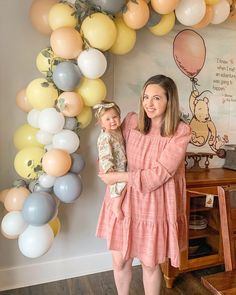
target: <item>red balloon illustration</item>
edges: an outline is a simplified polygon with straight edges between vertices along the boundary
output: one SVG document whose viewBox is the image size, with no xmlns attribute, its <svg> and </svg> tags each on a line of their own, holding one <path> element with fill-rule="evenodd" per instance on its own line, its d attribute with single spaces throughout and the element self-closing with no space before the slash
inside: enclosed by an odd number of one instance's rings
<svg viewBox="0 0 236 295">
<path fill-rule="evenodd" d="M 206 53 L 206 49 L 205 44 L 203 38 L 199 34 L 192 30 L 187 29 L 178 33 L 175 38 L 173 44 L 173 53 L 175 61 L 180 70 L 187 76 L 191 79 L 198 75 L 202 68 L 205 62 Z"/>
</svg>

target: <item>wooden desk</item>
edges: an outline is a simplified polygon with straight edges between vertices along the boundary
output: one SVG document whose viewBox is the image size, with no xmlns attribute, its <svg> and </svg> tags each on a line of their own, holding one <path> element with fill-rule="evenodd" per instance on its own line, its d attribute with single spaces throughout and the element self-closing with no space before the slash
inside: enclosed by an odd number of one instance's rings
<svg viewBox="0 0 236 295">
<path fill-rule="evenodd" d="M 179 270 L 175 268 L 170 265 L 170 261 L 168 261 L 162 265 L 162 269 L 164 276 L 167 288 L 172 288 L 173 283 L 175 278 L 178 274 L 182 272 L 186 272 L 199 269 L 213 266 L 223 264 L 223 256 L 222 243 L 220 229 L 220 224 L 218 228 L 214 228 L 208 235 L 206 230 L 202 233 L 198 230 L 196 237 L 194 237 L 192 230 L 190 234 L 190 230 L 186 238 L 186 242 L 188 245 L 189 240 L 200 237 L 205 237 L 210 240 L 210 243 L 212 243 L 215 251 L 210 255 L 194 258 L 190 258 L 188 249 L 181 253 L 181 262 Z M 207 188 L 210 194 L 216 194 L 217 189 L 215 188 L 219 185 L 223 185 L 236 184 L 236 171 L 227 169 L 219 168 L 214 168 L 207 170 L 203 169 L 199 171 L 191 171 L 191 169 L 186 171 L 186 177 L 187 199 L 186 209 L 188 221 L 189 220 L 190 212 L 193 211 L 194 213 L 194 208 L 191 208 L 191 199 L 195 197 L 199 197 L 194 192 L 200 191 L 198 195 L 205 194 Z M 214 216 L 215 220 L 219 222 L 219 211 L 216 204 L 216 208 L 212 208 L 212 210 L 208 208 L 203 208 L 195 211 L 205 215 L 214 213 L 215 217 Z M 217 204 L 217 201 L 214 203 Z"/>
</svg>

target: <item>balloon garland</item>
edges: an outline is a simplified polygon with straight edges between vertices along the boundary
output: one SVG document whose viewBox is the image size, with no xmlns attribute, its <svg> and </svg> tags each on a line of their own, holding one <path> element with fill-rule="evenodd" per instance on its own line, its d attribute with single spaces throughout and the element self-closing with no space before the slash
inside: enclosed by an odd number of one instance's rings
<svg viewBox="0 0 236 295">
<path fill-rule="evenodd" d="M 14 161 L 15 170 L 24 179 L 16 180 L 16 186 L 0 191 L 0 199 L 8 213 L 3 217 L 1 225 L 1 232 L 7 239 L 18 239 L 18 243 L 21 253 L 27 257 L 33 258 L 42 256 L 49 250 L 55 237 L 60 232 L 60 222 L 57 215 L 60 202 L 68 203 L 73 202 L 82 194 L 82 182 L 79 174 L 83 170 L 85 163 L 82 155 L 77 152 L 80 142 L 78 131 L 88 126 L 92 118 L 92 107 L 106 98 L 106 86 L 101 78 L 107 69 L 107 60 L 104 52 L 108 51 L 114 54 L 123 55 L 132 50 L 136 41 L 136 30 L 145 26 L 149 27 L 150 32 L 158 36 L 162 36 L 170 32 L 174 27 L 176 17 L 181 24 L 198 28 L 203 28 L 210 24 L 218 24 L 224 22 L 228 17 L 234 20 L 235 16 L 235 0 L 228 0 L 129 0 L 89 0 L 62 1 L 52 0 L 33 0 L 30 11 L 31 22 L 38 31 L 44 34 L 50 34 L 50 47 L 41 50 L 36 59 L 36 66 L 43 76 L 30 82 L 26 88 L 19 91 L 16 98 L 16 104 L 23 111 L 27 113 L 27 123 L 19 127 L 14 134 L 14 145 L 19 150 Z M 188 70 L 181 67 L 181 61 L 176 53 L 176 60 L 184 74 L 196 77 L 197 71 L 190 75 Z M 178 36 L 174 42 L 179 41 Z"/>
</svg>

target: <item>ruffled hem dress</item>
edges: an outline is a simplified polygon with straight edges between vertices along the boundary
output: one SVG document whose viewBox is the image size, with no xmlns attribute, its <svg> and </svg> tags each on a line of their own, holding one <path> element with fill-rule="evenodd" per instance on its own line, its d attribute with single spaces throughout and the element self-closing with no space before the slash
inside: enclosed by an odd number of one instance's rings
<svg viewBox="0 0 236 295">
<path fill-rule="evenodd" d="M 123 220 L 118 220 L 111 209 L 111 200 L 109 190 L 107 188 L 99 218 L 96 233 L 97 237 L 103 238 L 107 240 L 108 249 L 120 251 L 125 259 L 137 257 L 145 266 L 155 267 L 155 265 L 163 263 L 169 258 L 172 266 L 179 267 L 180 263 L 180 252 L 187 247 L 186 242 L 187 227 L 186 210 L 185 166 L 184 162 L 186 149 L 191 137 L 191 132 L 190 127 L 186 124 L 180 121 L 176 134 L 170 137 L 162 137 L 159 130 L 152 130 L 146 135 L 142 134 L 136 129 L 137 125 L 137 113 L 129 113 L 126 117 L 122 125 L 122 129 L 126 145 L 126 152 L 128 163 L 128 176 L 127 191 L 122 204 L 122 208 L 124 215 Z"/>
</svg>

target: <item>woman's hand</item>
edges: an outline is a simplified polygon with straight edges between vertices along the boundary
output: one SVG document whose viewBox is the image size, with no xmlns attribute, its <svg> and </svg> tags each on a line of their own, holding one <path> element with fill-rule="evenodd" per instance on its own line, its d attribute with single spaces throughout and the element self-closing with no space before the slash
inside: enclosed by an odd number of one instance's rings
<svg viewBox="0 0 236 295">
<path fill-rule="evenodd" d="M 99 175 L 98 175 L 103 182 L 108 185 L 111 185 L 117 182 L 127 182 L 128 180 L 128 173 L 126 172 L 110 172 L 105 174 L 103 173 L 99 173 Z"/>
</svg>

